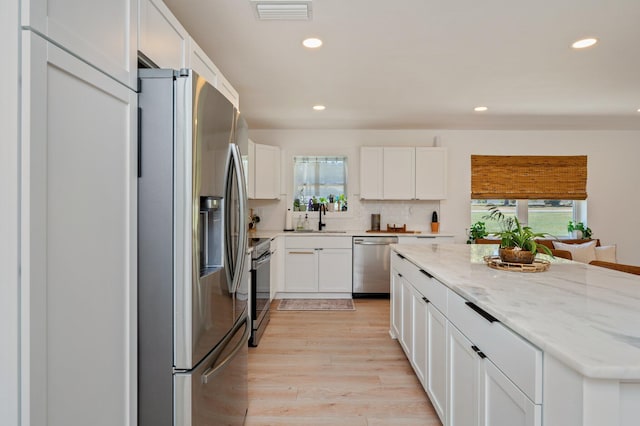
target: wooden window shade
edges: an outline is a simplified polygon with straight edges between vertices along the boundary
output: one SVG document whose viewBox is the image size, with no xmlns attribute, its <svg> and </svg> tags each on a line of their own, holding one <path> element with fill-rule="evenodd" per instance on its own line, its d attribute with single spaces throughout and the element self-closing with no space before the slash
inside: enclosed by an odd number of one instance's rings
<svg viewBox="0 0 640 426">
<path fill-rule="evenodd" d="M 586 188 L 587 176 L 587 156 L 497 156 L 471 155 L 471 199 L 544 199 L 583 200 L 587 198 Z"/>
</svg>

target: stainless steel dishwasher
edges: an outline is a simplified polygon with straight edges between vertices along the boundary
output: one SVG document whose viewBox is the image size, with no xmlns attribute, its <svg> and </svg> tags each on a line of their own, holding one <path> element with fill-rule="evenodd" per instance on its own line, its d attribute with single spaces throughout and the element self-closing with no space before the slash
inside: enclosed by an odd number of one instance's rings
<svg viewBox="0 0 640 426">
<path fill-rule="evenodd" d="M 371 236 L 361 237 L 353 237 L 353 297 L 361 297 L 388 296 L 390 292 L 390 244 L 394 244 L 398 242 L 398 238 L 394 236 Z"/>
</svg>

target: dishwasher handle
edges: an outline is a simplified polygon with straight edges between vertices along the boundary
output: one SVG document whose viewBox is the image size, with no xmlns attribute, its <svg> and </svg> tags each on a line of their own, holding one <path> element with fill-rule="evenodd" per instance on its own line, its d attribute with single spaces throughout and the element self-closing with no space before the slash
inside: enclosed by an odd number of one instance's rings
<svg viewBox="0 0 640 426">
<path fill-rule="evenodd" d="M 354 245 L 386 245 L 395 244 L 398 242 L 397 238 L 387 238 L 389 237 L 381 238 L 372 238 L 370 237 L 364 238 L 354 238 L 353 241 Z"/>
<path fill-rule="evenodd" d="M 389 242 L 378 243 L 370 242 L 366 242 L 359 240 L 355 240 L 354 243 L 356 245 L 367 245 L 382 246 L 386 246 L 392 244 L 394 244 Z"/>
</svg>

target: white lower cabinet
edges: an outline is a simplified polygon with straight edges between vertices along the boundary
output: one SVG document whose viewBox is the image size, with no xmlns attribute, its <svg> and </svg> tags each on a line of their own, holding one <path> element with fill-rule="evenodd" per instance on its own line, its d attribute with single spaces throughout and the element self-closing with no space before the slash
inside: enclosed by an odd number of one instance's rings
<svg viewBox="0 0 640 426">
<path fill-rule="evenodd" d="M 429 396 L 434 407 L 443 424 L 447 424 L 445 419 L 447 404 L 447 319 L 433 304 L 429 304 L 427 310 L 427 337 L 428 341 L 427 346 L 427 368 L 426 375 L 427 377 L 425 390 Z"/>
<path fill-rule="evenodd" d="M 352 293 L 352 258 L 351 237 L 287 237 L 285 253 L 285 293 Z"/>
<path fill-rule="evenodd" d="M 482 359 L 471 342 L 453 325 L 449 325 L 447 339 L 449 356 L 448 361 L 449 402 L 448 407 L 447 423 L 451 425 L 459 425 L 478 426 L 480 419 L 479 407 L 480 399 L 480 374 Z"/>
<path fill-rule="evenodd" d="M 401 333 L 402 327 L 402 275 L 398 273 L 399 272 L 392 268 L 390 294 L 391 302 L 390 311 L 391 309 L 390 317 L 391 329 L 390 333 L 394 339 L 401 339 L 402 331 Z"/>
<path fill-rule="evenodd" d="M 346 292 L 350 293 L 352 290 L 352 249 L 343 249 L 327 248 L 318 250 L 318 292 Z"/>
<path fill-rule="evenodd" d="M 413 354 L 413 332 L 412 334 L 413 326 L 413 292 L 411 284 L 403 277 L 401 278 L 402 286 L 402 319 L 401 338 L 400 342 L 407 354 Z"/>
<path fill-rule="evenodd" d="M 540 426 L 542 421 L 542 352 L 505 327 L 475 304 L 467 302 L 433 277 L 428 271 L 419 268 L 401 256 L 392 252 L 391 334 L 399 339 L 400 343 L 443 424 L 449 426 Z"/>
<path fill-rule="evenodd" d="M 511 426 L 515 425 L 530 426 L 540 426 L 542 422 L 542 406 L 535 404 L 502 373 L 487 357 L 482 363 L 481 378 L 482 385 L 480 399 L 480 426 Z"/>
<path fill-rule="evenodd" d="M 413 296 L 412 299 L 412 309 L 413 313 L 412 324 L 413 346 L 411 361 L 415 372 L 421 382 L 424 385 L 426 377 L 427 357 L 428 325 L 428 304 L 425 297 L 420 294 L 417 290 L 412 289 Z"/>
<path fill-rule="evenodd" d="M 299 249 L 286 249 L 285 254 L 285 290 L 291 292 L 318 292 L 318 287 L 317 277 L 318 275 L 318 262 L 317 251 L 315 248 L 305 249 Z"/>
</svg>

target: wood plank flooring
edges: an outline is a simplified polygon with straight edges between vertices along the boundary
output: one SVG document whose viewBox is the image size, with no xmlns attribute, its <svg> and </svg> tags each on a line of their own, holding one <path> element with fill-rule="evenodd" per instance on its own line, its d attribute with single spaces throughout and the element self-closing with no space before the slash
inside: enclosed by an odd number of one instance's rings
<svg viewBox="0 0 640 426">
<path fill-rule="evenodd" d="M 258 347 L 249 349 L 249 407 L 246 426 L 306 425 L 393 426 L 415 425 L 428 426 L 441 424 L 434 410 L 397 341 L 389 336 L 389 301 L 381 299 L 355 299 L 356 311 L 277 311 L 277 300 L 272 306 L 270 323 Z"/>
</svg>

